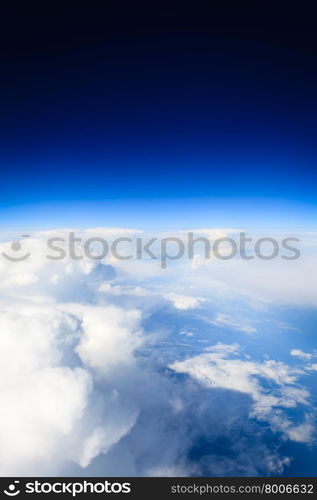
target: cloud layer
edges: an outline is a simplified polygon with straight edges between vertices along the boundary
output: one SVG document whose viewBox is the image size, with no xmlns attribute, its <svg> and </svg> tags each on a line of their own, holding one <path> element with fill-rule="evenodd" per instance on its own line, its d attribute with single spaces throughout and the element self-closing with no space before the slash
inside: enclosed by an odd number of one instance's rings
<svg viewBox="0 0 317 500">
<path fill-rule="evenodd" d="M 294 284 L 296 291 L 289 295 L 287 278 L 281 291 L 266 278 L 259 284 L 262 269 L 256 268 L 242 279 L 243 263 L 210 263 L 201 267 L 198 261 L 183 261 L 163 271 L 155 261 L 116 261 L 110 257 L 97 262 L 91 259 L 74 260 L 68 256 L 57 262 L 42 257 L 46 232 L 27 238 L 21 250 L 32 253 L 27 260 L 17 263 L 2 258 L 0 262 L 0 376 L 1 398 L 0 425 L 0 465 L 2 475 L 201 475 L 260 475 L 281 474 L 293 458 L 286 456 L 266 436 L 268 432 L 276 436 L 276 442 L 292 441 L 307 444 L 314 443 L 314 411 L 310 393 L 302 381 L 315 372 L 314 352 L 308 353 L 294 346 L 291 351 L 291 358 L 300 362 L 299 366 L 271 359 L 251 359 L 247 349 L 235 342 L 218 344 L 213 337 L 197 338 L 198 328 L 211 328 L 221 337 L 226 329 L 248 338 L 257 334 L 259 325 L 255 319 L 228 308 L 229 299 L 247 301 L 253 311 L 269 307 L 269 298 L 285 303 L 302 302 L 301 289 L 307 262 L 301 263 L 301 281 Z M 112 238 L 140 234 L 136 231 L 99 229 L 87 231 L 85 235 Z M 306 289 L 307 305 L 314 303 L 313 290 Z M 12 252 L 9 242 L 0 244 L 0 252 Z M 296 408 L 301 416 L 292 417 L 289 411 Z M 275 272 L 275 263 L 268 274 Z"/>
</svg>

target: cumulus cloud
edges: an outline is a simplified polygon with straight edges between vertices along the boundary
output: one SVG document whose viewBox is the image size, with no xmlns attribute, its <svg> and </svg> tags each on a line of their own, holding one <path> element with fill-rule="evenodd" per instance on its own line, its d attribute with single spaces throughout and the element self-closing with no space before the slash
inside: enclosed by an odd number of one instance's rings
<svg viewBox="0 0 317 500">
<path fill-rule="evenodd" d="M 89 464 L 96 454 L 108 449 L 130 430 L 137 416 L 137 408 L 120 397 L 113 387 L 105 387 L 97 405 L 94 401 L 98 394 L 95 378 L 99 373 L 103 376 L 119 367 L 123 370 L 130 367 L 134 346 L 133 331 L 128 330 L 132 322 L 138 322 L 138 316 L 133 312 L 112 308 L 101 311 L 98 307 L 78 310 L 70 312 L 67 308 L 19 305 L 19 313 L 10 305 L 0 313 L 0 341 L 1 391 L 2 409 L 0 419 L 1 447 L 0 458 L 1 468 L 4 474 L 28 474 L 33 470 L 45 471 L 45 463 L 50 466 L 49 473 L 56 473 L 64 461 L 73 460 L 84 467 Z M 112 337 L 106 348 L 101 341 L 97 349 L 95 344 L 103 324 L 105 333 Z M 122 326 L 126 313 L 126 325 Z M 84 359 L 82 363 L 77 354 Z"/>
<path fill-rule="evenodd" d="M 100 307 L 79 306 L 69 308 L 76 313 L 81 318 L 82 332 L 81 338 L 76 350 L 84 364 L 92 368 L 105 377 L 109 371 L 111 373 L 116 369 L 134 362 L 133 354 L 136 348 L 141 344 L 142 340 L 140 330 L 140 311 L 134 310 L 124 310 L 115 306 L 105 307 Z"/>
</svg>

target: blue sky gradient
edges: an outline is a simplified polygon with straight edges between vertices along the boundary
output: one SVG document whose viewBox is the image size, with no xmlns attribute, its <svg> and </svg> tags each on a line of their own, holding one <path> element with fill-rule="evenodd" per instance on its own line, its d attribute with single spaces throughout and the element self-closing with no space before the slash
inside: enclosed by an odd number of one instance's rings
<svg viewBox="0 0 317 500">
<path fill-rule="evenodd" d="M 221 206 L 215 221 L 211 219 L 209 224 L 232 225 L 244 220 L 246 224 L 265 223 L 312 225 L 317 209 L 316 182 L 316 102 L 315 87 L 317 72 L 313 62 L 315 31 L 310 19 L 292 11 L 276 11 L 275 18 L 260 10 L 247 12 L 218 8 L 193 12 L 189 10 L 164 7 L 132 11 L 128 5 L 121 9 L 95 11 L 88 20 L 84 7 L 74 12 L 51 12 L 49 18 L 39 11 L 32 19 L 32 29 L 28 30 L 22 18 L 9 13 L 3 27 L 2 40 L 7 50 L 2 53 L 1 110 L 0 130 L 2 139 L 0 159 L 2 173 L 0 211 L 3 224 L 44 226 L 78 224 L 142 225 L 156 224 L 157 212 L 161 213 L 161 225 L 171 222 L 182 225 L 182 217 L 165 209 L 170 200 L 177 200 L 177 212 L 195 212 L 194 224 L 208 224 L 208 214 Z M 127 208 L 125 217 L 118 213 L 118 205 Z"/>
</svg>

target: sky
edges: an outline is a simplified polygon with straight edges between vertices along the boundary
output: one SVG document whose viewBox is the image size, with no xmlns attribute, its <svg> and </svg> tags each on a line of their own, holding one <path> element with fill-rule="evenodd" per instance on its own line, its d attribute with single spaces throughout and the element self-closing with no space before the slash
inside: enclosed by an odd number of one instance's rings
<svg viewBox="0 0 317 500">
<path fill-rule="evenodd" d="M 317 209 L 316 184 L 316 66 L 314 62 L 316 39 L 313 17 L 305 7 L 299 12 L 291 6 L 274 8 L 274 13 L 267 7 L 198 6 L 194 11 L 184 6 L 147 5 L 142 3 L 132 7 L 128 2 L 120 2 L 114 7 L 94 5 L 87 11 L 85 6 L 44 9 L 40 7 L 12 7 L 5 1 L 1 7 L 1 139 L 0 160 L 2 181 L 0 206 L 1 224 L 4 229 L 63 227 L 70 226 L 183 227 L 187 224 L 221 226 L 245 225 L 314 226 Z"/>
</svg>

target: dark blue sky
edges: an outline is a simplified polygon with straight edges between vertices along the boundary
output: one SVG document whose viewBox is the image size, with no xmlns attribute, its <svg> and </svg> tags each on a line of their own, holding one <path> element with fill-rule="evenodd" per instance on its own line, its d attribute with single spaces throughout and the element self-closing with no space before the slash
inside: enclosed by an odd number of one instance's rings
<svg viewBox="0 0 317 500">
<path fill-rule="evenodd" d="M 231 200 L 238 212 L 240 206 L 235 200 L 250 200 L 261 199 L 266 203 L 294 205 L 294 212 L 304 206 L 314 212 L 317 206 L 316 185 L 316 83 L 316 32 L 313 14 L 304 6 L 269 9 L 263 6 L 212 6 L 203 3 L 189 7 L 146 3 L 117 2 L 114 9 L 92 3 L 88 8 L 77 4 L 72 8 L 14 6 L 5 1 L 1 9 L 1 142 L 0 157 L 2 178 L 0 210 L 3 218 L 22 217 L 28 209 L 45 206 L 48 211 L 59 211 L 61 225 L 63 221 L 63 207 L 73 204 L 81 210 L 93 204 L 109 204 L 113 199 L 144 211 L 144 204 L 158 206 L 160 200 L 179 200 L 195 205 L 198 219 L 201 201 Z"/>
</svg>

